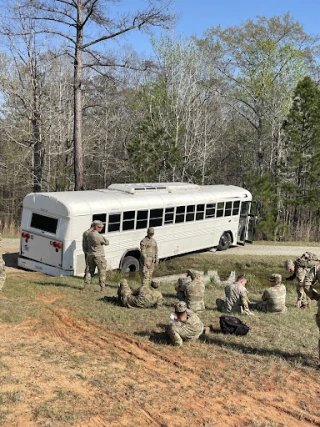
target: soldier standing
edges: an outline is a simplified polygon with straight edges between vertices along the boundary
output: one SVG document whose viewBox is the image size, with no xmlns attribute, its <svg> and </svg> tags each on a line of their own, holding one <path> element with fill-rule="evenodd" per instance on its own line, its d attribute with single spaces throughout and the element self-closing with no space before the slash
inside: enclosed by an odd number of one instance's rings
<svg viewBox="0 0 320 427">
<path fill-rule="evenodd" d="M 299 258 L 296 261 L 286 260 L 284 266 L 286 270 L 293 274 L 285 280 L 296 280 L 297 299 L 296 304 L 296 308 L 311 308 L 311 300 L 306 294 L 304 290 L 304 280 L 306 276 L 310 270 L 311 266 L 309 267 L 306 265 L 302 265 Z"/>
<path fill-rule="evenodd" d="M 87 234 L 87 258 L 88 270 L 84 278 L 84 286 L 83 290 L 86 291 L 90 283 L 95 271 L 96 266 L 98 268 L 99 276 L 99 283 L 101 291 L 105 288 L 106 282 L 106 262 L 104 250 L 104 246 L 109 245 L 109 241 L 102 235 L 100 233 L 104 226 L 104 224 L 100 221 L 93 221 L 93 230 Z"/>
<path fill-rule="evenodd" d="M 5 282 L 6 277 L 5 268 L 5 264 L 2 257 L 1 248 L 1 244 L 2 236 L 0 232 L 0 291 L 1 291 Z"/>
<path fill-rule="evenodd" d="M 203 324 L 197 314 L 191 310 L 187 309 L 187 304 L 183 301 L 179 301 L 175 306 L 175 312 L 174 317 L 167 330 L 169 336 L 173 345 L 178 346 L 182 346 L 184 341 L 193 341 L 199 338 L 199 337 L 203 332 Z"/>
<path fill-rule="evenodd" d="M 188 270 L 187 275 L 187 279 L 189 278 L 192 280 L 181 280 L 176 288 L 177 293 L 177 297 L 186 302 L 187 303 L 187 307 L 193 311 L 201 311 L 205 310 L 204 296 L 205 292 L 205 284 L 201 281 L 200 274 L 192 270 Z"/>
<path fill-rule="evenodd" d="M 154 233 L 154 228 L 149 226 L 146 237 L 140 242 L 141 256 L 141 260 L 143 280 L 143 285 L 149 285 L 150 281 L 151 281 L 154 270 L 154 264 L 158 265 L 159 260 L 158 257 L 158 249 L 157 244 L 154 238 L 153 239 Z"/>
<path fill-rule="evenodd" d="M 319 329 L 319 334 L 320 332 L 320 294 L 314 289 L 314 285 L 317 280 L 320 284 L 320 268 L 319 266 L 315 266 L 310 269 L 310 270 L 305 279 L 304 284 L 304 289 L 307 295 L 311 300 L 315 300 L 317 301 L 318 309 L 316 315 L 316 323 Z M 320 338 L 319 336 L 318 346 L 318 350 L 319 360 L 320 358 Z"/>
<path fill-rule="evenodd" d="M 84 231 L 84 232 L 82 236 L 82 247 L 85 257 L 85 265 L 86 263 L 84 276 L 85 278 L 88 273 L 89 275 L 89 267 L 87 261 L 87 254 L 89 249 L 88 246 L 88 234 L 92 231 L 94 230 L 94 226 L 95 222 L 93 222 L 88 230 Z"/>
</svg>

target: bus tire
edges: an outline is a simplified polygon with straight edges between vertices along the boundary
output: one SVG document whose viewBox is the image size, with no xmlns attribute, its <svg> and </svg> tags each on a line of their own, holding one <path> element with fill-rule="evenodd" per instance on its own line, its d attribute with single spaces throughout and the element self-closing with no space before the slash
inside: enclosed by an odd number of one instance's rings
<svg viewBox="0 0 320 427">
<path fill-rule="evenodd" d="M 125 257 L 122 262 L 120 271 L 122 274 L 132 272 L 138 272 L 140 267 L 139 261 L 137 258 L 130 256 L 126 257 Z"/>
<path fill-rule="evenodd" d="M 220 239 L 219 244 L 217 248 L 217 250 L 222 251 L 227 250 L 230 246 L 232 242 L 232 240 L 231 236 L 229 232 L 224 232 L 226 233 L 223 233 Z"/>
</svg>

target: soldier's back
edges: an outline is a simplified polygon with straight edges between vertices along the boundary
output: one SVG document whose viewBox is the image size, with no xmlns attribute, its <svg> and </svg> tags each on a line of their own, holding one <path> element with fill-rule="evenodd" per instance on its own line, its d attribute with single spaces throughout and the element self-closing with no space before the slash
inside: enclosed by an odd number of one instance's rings
<svg viewBox="0 0 320 427">
<path fill-rule="evenodd" d="M 204 283 L 200 280 L 193 280 L 185 285 L 185 290 L 187 301 L 188 308 L 189 308 L 193 311 L 201 311 L 205 310 L 204 297 L 205 291 L 205 287 Z"/>
<path fill-rule="evenodd" d="M 286 288 L 282 283 L 281 285 L 268 288 L 265 292 L 265 297 L 269 297 L 266 301 L 266 308 L 267 312 L 285 312 L 287 309 L 285 303 L 286 305 Z"/>
</svg>

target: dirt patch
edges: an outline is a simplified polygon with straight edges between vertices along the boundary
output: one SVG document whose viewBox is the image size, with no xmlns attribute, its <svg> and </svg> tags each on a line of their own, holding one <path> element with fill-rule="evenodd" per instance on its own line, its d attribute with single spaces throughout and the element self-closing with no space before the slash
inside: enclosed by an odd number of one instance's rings
<svg viewBox="0 0 320 427">
<path fill-rule="evenodd" d="M 0 325 L 1 340 L 0 345 L 0 378 L 2 386 L 0 398 L 8 400 L 5 407 L 9 410 L 2 425 L 6 427 L 19 426 L 23 427 L 76 425 L 80 427 L 129 426 L 230 426 L 239 427 L 260 426 L 295 427 L 320 426 L 318 374 L 290 367 L 284 363 L 276 362 L 266 368 L 262 357 L 236 353 L 230 358 L 230 352 L 206 342 L 196 342 L 193 346 L 207 346 L 212 355 L 211 360 L 189 356 L 190 347 L 176 348 L 141 341 L 121 332 L 115 332 L 90 322 L 76 320 L 70 314 L 51 308 L 49 303 L 47 309 L 39 319 L 18 325 Z"/>
</svg>

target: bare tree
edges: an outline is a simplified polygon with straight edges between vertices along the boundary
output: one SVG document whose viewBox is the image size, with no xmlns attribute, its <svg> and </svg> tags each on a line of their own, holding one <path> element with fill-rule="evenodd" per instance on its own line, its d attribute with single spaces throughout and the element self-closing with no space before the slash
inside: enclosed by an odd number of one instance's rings
<svg viewBox="0 0 320 427">
<path fill-rule="evenodd" d="M 65 53 L 72 58 L 74 70 L 73 84 L 74 102 L 74 125 L 73 134 L 75 191 L 84 188 L 83 154 L 82 149 L 82 96 L 83 70 L 88 67 L 101 72 L 101 67 L 128 67 L 132 65 L 128 59 L 117 60 L 116 56 L 107 51 L 106 42 L 114 40 L 134 30 L 151 31 L 152 27 L 161 27 L 168 28 L 173 23 L 173 14 L 169 9 L 172 0 L 147 0 L 145 9 L 133 12 L 113 14 L 110 9 L 115 10 L 115 0 L 27 0 L 16 5 L 21 15 L 27 19 L 31 16 L 36 21 L 40 22 L 39 29 L 34 30 L 34 34 L 51 34 L 58 44 L 57 37 L 65 42 Z M 6 30 L 10 35 L 10 26 Z"/>
</svg>

